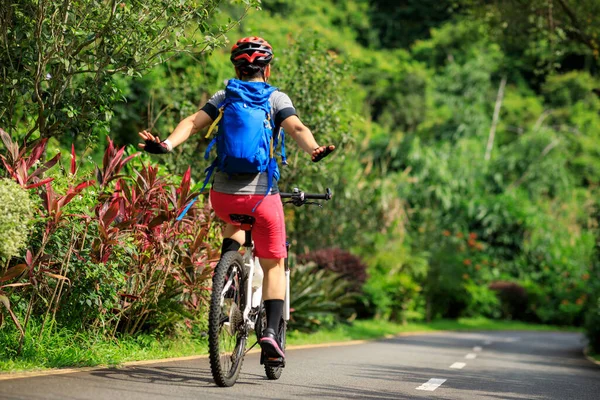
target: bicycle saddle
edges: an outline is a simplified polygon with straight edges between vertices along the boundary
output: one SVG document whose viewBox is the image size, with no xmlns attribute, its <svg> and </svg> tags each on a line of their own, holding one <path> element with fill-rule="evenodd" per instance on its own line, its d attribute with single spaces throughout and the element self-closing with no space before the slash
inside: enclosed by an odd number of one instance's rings
<svg viewBox="0 0 600 400">
<path fill-rule="evenodd" d="M 239 214 L 230 214 L 231 221 L 235 223 L 239 223 L 241 225 L 245 226 L 249 226 L 251 227 L 255 222 L 255 218 L 249 215 Z"/>
</svg>

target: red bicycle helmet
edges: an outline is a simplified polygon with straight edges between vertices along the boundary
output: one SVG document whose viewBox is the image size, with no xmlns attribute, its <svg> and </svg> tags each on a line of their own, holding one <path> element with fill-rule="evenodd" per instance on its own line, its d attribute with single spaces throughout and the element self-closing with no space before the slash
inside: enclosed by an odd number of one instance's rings
<svg viewBox="0 0 600 400">
<path fill-rule="evenodd" d="M 255 37 L 246 37 L 238 40 L 231 50 L 231 55 L 230 59 L 236 68 L 242 68 L 249 65 L 254 65 L 260 67 L 265 67 L 270 63 L 273 57 L 273 53 L 272 46 L 267 41 L 262 38 L 254 36 Z"/>
</svg>

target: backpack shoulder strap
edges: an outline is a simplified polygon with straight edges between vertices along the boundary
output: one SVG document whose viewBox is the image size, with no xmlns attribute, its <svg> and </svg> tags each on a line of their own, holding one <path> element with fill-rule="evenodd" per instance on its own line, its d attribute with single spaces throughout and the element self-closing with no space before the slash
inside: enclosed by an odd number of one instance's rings
<svg viewBox="0 0 600 400">
<path fill-rule="evenodd" d="M 209 138 L 213 131 L 216 129 L 218 130 L 218 126 L 217 126 L 221 119 L 222 119 L 224 111 L 224 105 L 222 105 L 219 109 L 219 113 L 218 115 L 210 126 L 206 135 L 205 138 Z"/>
</svg>

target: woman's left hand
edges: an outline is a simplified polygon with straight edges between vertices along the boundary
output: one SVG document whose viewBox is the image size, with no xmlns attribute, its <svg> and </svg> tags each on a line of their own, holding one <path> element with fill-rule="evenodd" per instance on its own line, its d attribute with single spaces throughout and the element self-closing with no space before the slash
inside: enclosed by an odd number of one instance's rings
<svg viewBox="0 0 600 400">
<path fill-rule="evenodd" d="M 328 146 L 320 146 L 314 149 L 312 153 L 311 158 L 313 162 L 317 162 L 324 158 L 328 155 L 335 150 L 335 145 L 330 145 Z"/>
</svg>

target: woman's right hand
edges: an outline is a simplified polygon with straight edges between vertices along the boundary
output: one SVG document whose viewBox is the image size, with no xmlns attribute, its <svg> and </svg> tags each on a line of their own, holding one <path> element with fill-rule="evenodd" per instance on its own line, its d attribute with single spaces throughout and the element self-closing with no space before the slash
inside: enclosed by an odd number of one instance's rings
<svg viewBox="0 0 600 400">
<path fill-rule="evenodd" d="M 147 152 L 153 154 L 164 154 L 170 151 L 168 144 L 163 141 L 158 137 L 145 130 L 139 133 L 139 135 L 144 142 L 145 143 L 139 143 L 138 147 Z"/>
</svg>

